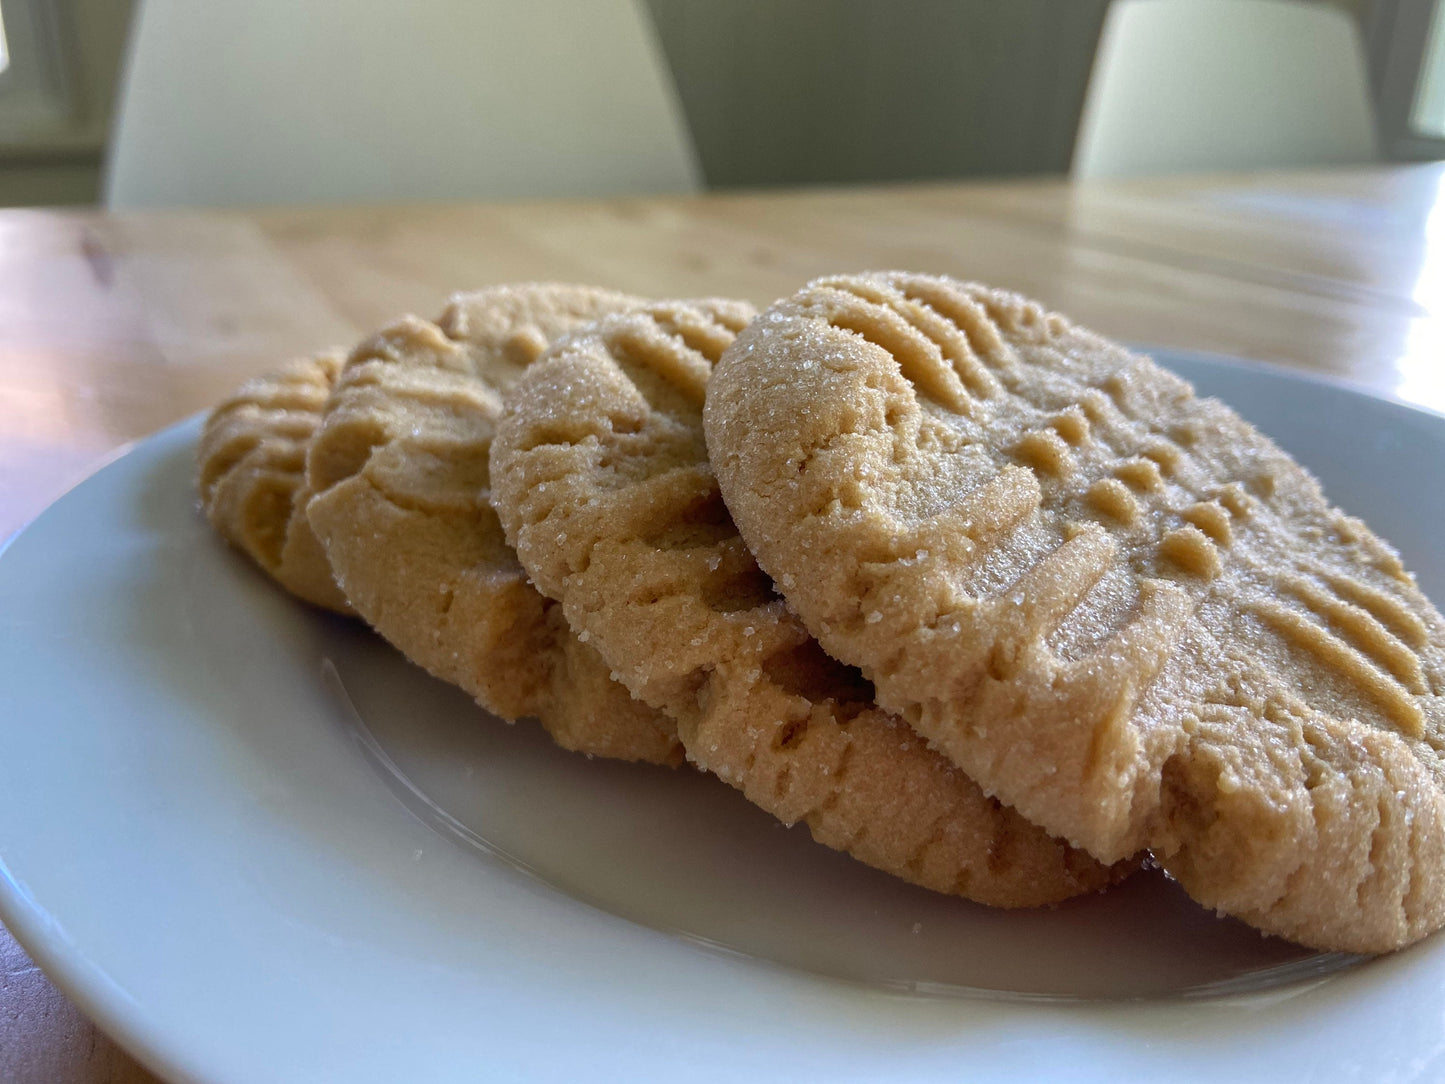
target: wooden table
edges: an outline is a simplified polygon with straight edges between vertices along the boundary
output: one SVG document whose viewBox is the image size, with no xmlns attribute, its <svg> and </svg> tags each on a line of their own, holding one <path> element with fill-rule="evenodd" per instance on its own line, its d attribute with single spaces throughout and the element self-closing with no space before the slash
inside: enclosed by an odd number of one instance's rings
<svg viewBox="0 0 1445 1084">
<path fill-rule="evenodd" d="M 1047 181 L 598 202 L 111 216 L 99 213 L 0 211 L 0 538 L 7 537 L 114 448 L 207 406 L 240 381 L 290 356 L 350 342 L 401 311 L 435 314 L 450 291 L 508 280 L 574 279 L 647 295 L 737 295 L 763 304 L 821 273 L 894 266 L 976 278 L 1030 293 L 1106 334 L 1131 341 L 1232 354 L 1312 370 L 1445 412 L 1445 164 L 1375 170 L 1159 180 L 1081 187 Z M 0 1080 L 30 1082 L 154 1080 L 89 1023 L 0 929 Z"/>
</svg>

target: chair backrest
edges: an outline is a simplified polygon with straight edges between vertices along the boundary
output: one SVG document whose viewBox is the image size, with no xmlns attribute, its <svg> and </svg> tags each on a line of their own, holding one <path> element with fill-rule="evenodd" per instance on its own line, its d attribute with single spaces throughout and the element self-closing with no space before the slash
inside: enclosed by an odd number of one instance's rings
<svg viewBox="0 0 1445 1084">
<path fill-rule="evenodd" d="M 309 204 L 334 202 L 607 195 L 695 190 L 700 180 L 695 155 L 667 68 L 644 13 L 630 0 L 252 0 L 243 3 L 145 0 L 137 18 L 106 171 L 107 206 Z"/>
<path fill-rule="evenodd" d="M 1356 26 L 1346 13 L 1324 4 L 1302 0 L 1115 0 L 1106 18 L 1085 101 L 1072 167 L 1076 177 L 1113 177 L 1133 175 L 1257 169 L 1370 161 L 1376 155 L 1364 52 Z"/>
</svg>

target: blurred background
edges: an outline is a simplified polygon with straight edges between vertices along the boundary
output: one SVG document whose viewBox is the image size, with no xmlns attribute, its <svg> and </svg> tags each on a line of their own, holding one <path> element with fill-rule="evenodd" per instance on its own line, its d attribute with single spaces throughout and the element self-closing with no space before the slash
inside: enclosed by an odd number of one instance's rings
<svg viewBox="0 0 1445 1084">
<path fill-rule="evenodd" d="M 1445 0 L 570 0 L 250 0 L 0 0 L 0 205 L 228 205 L 571 196 L 1043 174 L 1091 177 L 1445 158 Z"/>
</svg>

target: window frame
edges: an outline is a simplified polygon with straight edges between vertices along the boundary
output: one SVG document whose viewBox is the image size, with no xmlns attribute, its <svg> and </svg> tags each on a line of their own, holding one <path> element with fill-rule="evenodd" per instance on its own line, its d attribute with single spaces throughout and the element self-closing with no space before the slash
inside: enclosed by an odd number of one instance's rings
<svg viewBox="0 0 1445 1084">
<path fill-rule="evenodd" d="M 1376 0 L 1371 9 L 1367 33 L 1372 87 L 1375 97 L 1380 152 L 1388 159 L 1408 161 L 1445 159 L 1445 136 L 1433 136 L 1416 131 L 1412 126 L 1415 103 L 1423 76 L 1432 21 L 1445 0 Z"/>
</svg>

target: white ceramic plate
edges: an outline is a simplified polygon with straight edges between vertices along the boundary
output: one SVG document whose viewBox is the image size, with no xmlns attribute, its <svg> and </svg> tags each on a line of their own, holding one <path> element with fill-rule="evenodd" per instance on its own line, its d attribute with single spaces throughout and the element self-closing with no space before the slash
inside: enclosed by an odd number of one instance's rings
<svg viewBox="0 0 1445 1084">
<path fill-rule="evenodd" d="M 218 1081 L 562 1079 L 1119 1080 L 1122 1074 L 1215 1081 L 1236 1076 L 1318 1080 L 1432 1077 L 1445 1065 L 1445 937 L 1373 962 L 1311 954 L 1203 913 L 1155 873 L 1110 894 L 1035 913 L 999 913 L 902 885 L 775 824 L 724 786 L 695 774 L 588 760 L 558 751 L 533 725 L 503 726 L 402 660 L 360 627 L 298 606 L 212 537 L 193 506 L 194 421 L 144 441 L 58 501 L 0 555 L 0 916 L 53 979 L 142 1060 L 170 1079 Z M 1333 497 L 1394 540 L 1433 597 L 1445 599 L 1444 419 L 1295 375 L 1170 354 L 1161 359 L 1239 408 L 1319 473 Z"/>
</svg>

